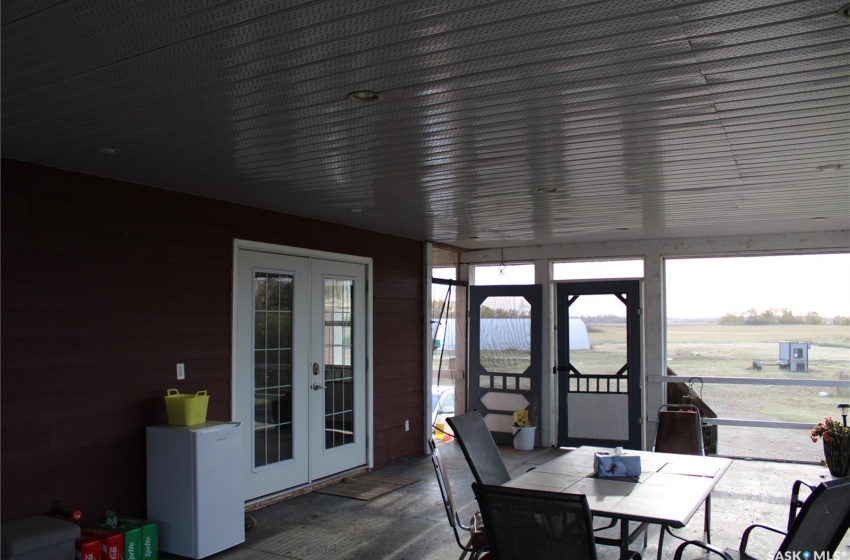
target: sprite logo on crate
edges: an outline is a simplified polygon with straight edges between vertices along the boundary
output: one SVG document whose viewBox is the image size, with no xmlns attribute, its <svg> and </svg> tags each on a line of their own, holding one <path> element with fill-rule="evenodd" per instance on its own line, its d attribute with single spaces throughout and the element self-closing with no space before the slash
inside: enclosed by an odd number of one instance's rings
<svg viewBox="0 0 850 560">
<path fill-rule="evenodd" d="M 143 557 L 147 559 L 152 558 L 154 553 L 152 538 L 148 535 L 144 535 L 142 544 L 143 548 Z"/>
<path fill-rule="evenodd" d="M 120 523 L 127 526 L 133 526 L 139 530 L 139 539 L 135 557 L 138 560 L 157 560 L 158 556 L 158 526 L 157 522 L 148 520 L 129 517 L 119 517 Z M 130 559 L 125 556 L 125 560 Z"/>
<path fill-rule="evenodd" d="M 142 557 L 146 560 L 158 560 L 158 526 L 157 522 L 145 520 L 142 527 Z"/>
</svg>

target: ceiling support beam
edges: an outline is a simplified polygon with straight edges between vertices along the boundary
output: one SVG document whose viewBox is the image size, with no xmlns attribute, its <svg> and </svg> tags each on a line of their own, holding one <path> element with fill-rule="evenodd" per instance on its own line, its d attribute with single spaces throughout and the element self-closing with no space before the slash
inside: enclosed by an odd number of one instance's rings
<svg viewBox="0 0 850 560">
<path fill-rule="evenodd" d="M 633 258 L 637 256 L 656 254 L 666 257 L 679 256 L 686 257 L 755 254 L 767 253 L 782 254 L 796 254 L 810 252 L 850 252 L 850 230 L 744 236 L 683 238 L 672 240 L 645 240 L 578 243 L 483 249 L 460 253 L 460 262 L 469 264 L 503 262 L 531 262 L 542 259 L 571 260 L 593 260 L 613 258 Z"/>
</svg>

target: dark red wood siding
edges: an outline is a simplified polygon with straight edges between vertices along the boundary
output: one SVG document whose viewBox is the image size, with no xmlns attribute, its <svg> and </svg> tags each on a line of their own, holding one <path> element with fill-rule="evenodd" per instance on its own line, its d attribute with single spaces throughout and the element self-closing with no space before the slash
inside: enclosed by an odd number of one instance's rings
<svg viewBox="0 0 850 560">
<path fill-rule="evenodd" d="M 237 238 L 369 257 L 373 258 L 375 435 L 374 450 L 377 467 L 422 453 L 423 369 L 423 246 L 421 242 L 173 192 L 7 160 L 2 161 L 2 340 L 2 520 L 46 512 L 55 499 L 83 509 L 87 519 L 101 518 L 107 508 L 138 517 L 145 514 L 145 426 L 166 422 L 163 397 L 170 386 L 188 393 L 206 388 L 211 394 L 209 419 L 230 419 L 231 308 L 233 240 Z M 188 380 L 176 382 L 175 363 L 185 363 Z M 404 420 L 411 420 L 410 432 L 404 432 Z"/>
</svg>

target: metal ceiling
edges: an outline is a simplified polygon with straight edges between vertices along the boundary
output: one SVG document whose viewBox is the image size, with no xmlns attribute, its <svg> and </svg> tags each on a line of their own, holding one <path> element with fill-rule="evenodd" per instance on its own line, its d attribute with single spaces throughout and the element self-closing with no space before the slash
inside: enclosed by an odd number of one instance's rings
<svg viewBox="0 0 850 560">
<path fill-rule="evenodd" d="M 850 230 L 850 21 L 841 0 L 594 0 L 407 0 L 243 1 L 185 0 L 4 0 L 2 8 L 2 156 L 466 248 L 507 247 L 574 242 Z M 352 102 L 346 95 L 359 89 L 379 92 L 378 102 Z M 116 155 L 101 154 L 95 147 L 118 148 Z"/>
</svg>

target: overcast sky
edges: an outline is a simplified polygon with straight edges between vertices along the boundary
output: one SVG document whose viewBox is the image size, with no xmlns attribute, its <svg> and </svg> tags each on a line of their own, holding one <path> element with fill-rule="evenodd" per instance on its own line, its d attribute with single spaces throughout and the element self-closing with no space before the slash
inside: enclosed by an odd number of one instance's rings
<svg viewBox="0 0 850 560">
<path fill-rule="evenodd" d="M 667 316 L 671 318 L 716 318 L 728 313 L 742 313 L 752 309 L 761 312 L 771 308 L 788 309 L 798 316 L 817 311 L 822 317 L 850 316 L 850 254 L 718 258 L 684 259 L 668 259 L 666 267 L 667 302 Z M 602 279 L 642 276 L 642 264 L 638 260 L 623 264 L 608 262 L 556 265 L 556 279 Z M 524 284 L 533 282 L 533 264 L 507 267 L 504 274 L 500 276 L 498 266 L 476 268 L 476 284 Z M 605 299 L 599 299 L 594 306 L 589 300 L 584 309 L 577 309 L 574 314 L 591 315 L 612 313 L 621 314 L 622 305 Z"/>
<path fill-rule="evenodd" d="M 696 317 L 717 317 L 729 312 L 741 313 L 753 308 L 760 312 L 772 308 L 788 308 L 797 316 L 813 311 L 825 317 L 850 316 L 850 254 L 830 255 L 778 256 L 772 257 L 669 260 L 666 267 L 668 316 L 685 318 Z"/>
</svg>

